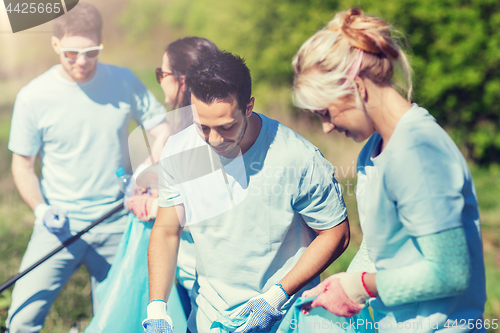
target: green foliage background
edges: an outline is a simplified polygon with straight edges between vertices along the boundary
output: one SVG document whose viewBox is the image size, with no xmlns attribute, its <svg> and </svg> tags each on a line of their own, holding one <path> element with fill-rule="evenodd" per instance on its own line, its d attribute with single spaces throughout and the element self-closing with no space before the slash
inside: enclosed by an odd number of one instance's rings
<svg viewBox="0 0 500 333">
<path fill-rule="evenodd" d="M 469 158 L 480 164 L 487 164 L 500 161 L 500 134 L 499 127 L 500 105 L 497 101 L 500 91 L 500 2 L 496 0 L 326 0 L 256 0 L 252 1 L 200 0 L 173 0 L 166 3 L 160 0 L 132 0 L 121 18 L 131 37 L 139 39 L 148 34 L 160 23 L 189 35 L 208 37 L 220 47 L 242 55 L 246 58 L 256 84 L 265 83 L 272 86 L 290 86 L 293 76 L 290 61 L 302 43 L 332 18 L 334 12 L 346 9 L 354 5 L 361 7 L 365 12 L 379 16 L 391 23 L 406 36 L 406 44 L 414 71 L 415 101 L 429 110 L 443 127 L 448 129 Z"/>
</svg>

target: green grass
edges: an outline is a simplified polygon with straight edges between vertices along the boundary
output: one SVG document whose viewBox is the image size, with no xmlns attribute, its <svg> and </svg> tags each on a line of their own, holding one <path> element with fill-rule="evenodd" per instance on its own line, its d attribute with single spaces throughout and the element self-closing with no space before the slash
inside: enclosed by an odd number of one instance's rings
<svg viewBox="0 0 500 333">
<path fill-rule="evenodd" d="M 12 104 L 8 104 L 6 105 L 0 106 L 0 142 L 8 142 L 9 135 L 10 131 L 11 121 L 11 114 L 13 106 Z M 5 160 L 7 159 L 3 159 L 1 160 Z"/>
<path fill-rule="evenodd" d="M 490 236 L 493 231 L 494 235 L 493 239 L 500 240 L 500 195 L 499 197 L 500 189 L 500 168 L 498 165 L 494 165 L 488 168 L 480 168 L 472 165 L 471 170 L 474 180 L 476 188 L 481 216 L 482 227 L 485 232 Z M 495 245 L 500 246 L 498 242 Z"/>
</svg>

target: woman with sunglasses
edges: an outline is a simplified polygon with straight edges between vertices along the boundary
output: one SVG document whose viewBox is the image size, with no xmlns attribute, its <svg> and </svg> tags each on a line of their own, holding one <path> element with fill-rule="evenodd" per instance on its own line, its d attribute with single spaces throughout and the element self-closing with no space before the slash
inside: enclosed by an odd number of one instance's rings
<svg viewBox="0 0 500 333">
<path fill-rule="evenodd" d="M 175 113 L 171 112 L 172 116 L 169 119 L 169 123 L 175 124 L 172 134 L 181 130 L 192 124 L 192 111 L 187 106 L 191 105 L 191 93 L 185 83 L 185 74 L 189 68 L 199 62 L 202 58 L 214 53 L 220 52 L 216 45 L 207 39 L 196 37 L 188 37 L 178 40 L 168 45 L 162 59 L 162 67 L 156 69 L 156 77 L 165 94 L 165 103 L 179 110 Z M 177 287 L 187 318 L 191 310 L 190 299 L 190 292 L 194 283 L 195 275 L 195 264 L 196 250 L 190 233 L 188 227 L 184 227 L 179 248 L 176 277 L 177 281 Z"/>
<path fill-rule="evenodd" d="M 108 276 L 97 291 L 97 297 L 100 302 L 99 310 L 85 332 L 124 332 L 139 330 L 142 320 L 147 317 L 145 312 L 148 302 L 147 251 L 150 233 L 158 207 L 157 202 L 157 175 L 147 175 L 143 177 L 142 168 L 138 167 L 135 174 L 140 174 L 136 182 L 141 185 L 134 188 L 135 195 L 127 199 L 127 207 L 131 211 L 129 225 L 123 236 Z M 192 113 L 187 109 L 181 109 L 190 105 L 190 93 L 184 82 L 184 76 L 188 68 L 204 57 L 219 50 L 210 40 L 196 37 L 187 37 L 176 41 L 168 45 L 162 59 L 162 67 L 156 69 L 156 77 L 165 94 L 165 103 L 177 110 L 166 113 L 173 134 L 192 123 Z M 180 332 L 186 330 L 186 320 L 191 308 L 189 295 L 195 279 L 195 250 L 192 238 L 188 230 L 184 227 L 178 256 L 177 289 L 173 289 L 168 302 L 168 314 L 174 320 L 174 324 Z"/>
<path fill-rule="evenodd" d="M 380 19 L 366 15 L 358 8 L 339 13 L 321 30 L 304 43 L 293 61 L 295 76 L 293 97 L 297 106 L 312 111 L 321 118 L 324 132 L 338 131 L 358 142 L 368 139 L 358 158 L 358 181 L 357 198 L 360 220 L 368 255 L 378 271 L 370 274 L 364 271 L 334 274 L 315 288 L 303 293 L 303 297 L 317 296 L 305 311 L 315 307 L 322 307 L 339 316 L 350 317 L 359 312 L 369 299 L 379 331 L 407 329 L 422 332 L 448 329 L 452 331 L 484 331 L 485 323 L 482 317 L 486 298 L 484 264 L 483 259 L 478 204 L 472 177 L 465 160 L 454 142 L 425 109 L 411 102 L 411 71 L 407 57 L 391 35 L 391 27 Z M 401 87 L 394 73 L 399 67 L 407 88 L 402 96 L 397 88 Z"/>
</svg>

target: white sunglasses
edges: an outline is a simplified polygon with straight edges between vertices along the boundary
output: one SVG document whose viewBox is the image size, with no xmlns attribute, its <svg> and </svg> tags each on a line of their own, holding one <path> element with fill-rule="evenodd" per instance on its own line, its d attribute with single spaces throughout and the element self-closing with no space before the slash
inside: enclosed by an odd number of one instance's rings
<svg viewBox="0 0 500 333">
<path fill-rule="evenodd" d="M 66 59 L 74 59 L 78 58 L 79 55 L 84 54 L 87 59 L 94 59 L 98 57 L 103 48 L 103 45 L 101 44 L 102 45 L 82 49 L 76 48 L 66 48 L 60 47 L 60 50 Z"/>
</svg>

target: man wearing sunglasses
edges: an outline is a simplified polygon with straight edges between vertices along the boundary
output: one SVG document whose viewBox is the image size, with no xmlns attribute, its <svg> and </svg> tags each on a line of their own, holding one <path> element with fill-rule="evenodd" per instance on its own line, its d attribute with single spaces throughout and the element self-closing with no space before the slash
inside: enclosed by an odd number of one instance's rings
<svg viewBox="0 0 500 333">
<path fill-rule="evenodd" d="M 60 55 L 61 67 L 58 68 L 59 73 L 64 77 L 71 81 L 82 83 L 88 81 L 94 74 L 97 67 L 97 60 L 99 55 L 103 48 L 103 45 L 86 47 L 85 48 L 69 47 L 62 47 L 60 39 L 54 36 L 52 38 L 52 44 L 55 51 Z M 82 46 L 88 44 L 95 44 L 96 42 L 94 38 L 88 38 L 91 36 L 71 36 L 64 38 L 63 42 L 67 45 L 78 45 Z"/>
<path fill-rule="evenodd" d="M 61 62 L 33 80 L 18 93 L 14 109 L 8 149 L 13 152 L 12 171 L 16 185 L 25 202 L 35 211 L 34 230 L 21 264 L 22 271 L 73 234 L 83 229 L 117 205 L 123 198 L 114 172 L 121 167 L 131 172 L 127 143 L 129 120 L 134 119 L 160 142 L 168 135 L 168 128 L 159 115 L 166 112 L 164 108 L 130 70 L 97 62 L 102 49 L 102 20 L 96 8 L 86 3 L 79 3 L 74 9 L 54 21 L 54 34 L 51 43 Z M 8 332 L 39 332 L 57 294 L 80 265 L 85 265 L 91 277 L 92 292 L 106 276 L 127 221 L 128 212 L 124 209 L 100 224 L 18 281 L 13 291 L 7 322 Z M 35 159 L 39 152 L 41 157 L 41 183 L 35 172 Z M 94 312 L 97 304 L 93 298 Z"/>
</svg>

